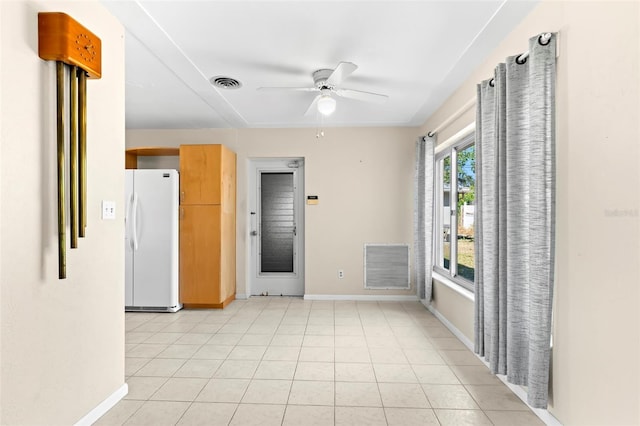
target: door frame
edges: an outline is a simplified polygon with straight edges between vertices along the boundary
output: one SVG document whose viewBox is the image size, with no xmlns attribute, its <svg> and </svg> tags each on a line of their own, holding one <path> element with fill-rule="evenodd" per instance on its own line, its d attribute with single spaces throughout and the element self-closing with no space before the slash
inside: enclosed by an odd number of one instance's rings
<svg viewBox="0 0 640 426">
<path fill-rule="evenodd" d="M 249 259 L 248 296 L 260 294 L 258 280 L 263 280 L 262 285 L 268 280 L 273 280 L 275 290 L 269 295 L 280 295 L 285 285 L 281 285 L 281 290 L 277 290 L 278 286 L 277 280 L 284 279 L 299 280 L 300 292 L 299 296 L 303 296 L 305 291 L 305 215 L 304 192 L 304 157 L 278 157 L 276 158 L 249 158 L 248 213 L 247 229 L 249 234 Z M 257 236 L 252 235 L 252 231 L 257 231 L 259 215 L 259 180 L 262 172 L 294 172 L 294 211 L 296 226 L 296 236 L 294 240 L 294 273 L 268 273 L 268 275 L 260 275 L 260 269 L 257 245 L 259 241 Z"/>
</svg>

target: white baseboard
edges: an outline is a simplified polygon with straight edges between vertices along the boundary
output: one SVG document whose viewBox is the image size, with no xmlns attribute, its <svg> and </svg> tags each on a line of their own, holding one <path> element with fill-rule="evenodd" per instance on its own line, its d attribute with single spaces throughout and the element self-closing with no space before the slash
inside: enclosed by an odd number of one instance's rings
<svg viewBox="0 0 640 426">
<path fill-rule="evenodd" d="M 547 426 L 563 426 L 548 410 L 535 408 L 531 407 L 527 402 L 527 393 L 521 386 L 512 384 L 506 381 L 506 376 L 497 374 L 496 377 L 502 381 L 509 389 L 531 409 L 533 413 L 541 419 Z M 489 365 L 483 358 L 475 354 L 473 342 L 469 339 L 446 318 L 431 305 L 426 304 L 424 300 L 420 300 L 430 312 L 438 319 L 481 361 L 489 368 Z"/>
<path fill-rule="evenodd" d="M 472 341 L 459 330 L 445 317 L 431 305 L 425 305 L 429 311 L 449 329 L 470 351 L 474 352 L 474 346 Z"/>
<path fill-rule="evenodd" d="M 518 385 L 513 384 L 508 382 L 505 375 L 496 374 L 497 377 L 517 396 L 541 419 L 546 425 L 551 426 L 562 426 L 559 420 L 552 415 L 548 410 L 544 409 L 534 408 L 530 406 L 527 402 L 527 394 L 523 387 Z M 488 364 L 483 359 L 479 357 L 485 364 L 488 368 Z"/>
<path fill-rule="evenodd" d="M 247 300 L 247 295 L 245 294 L 236 294 L 235 299 L 238 300 Z"/>
<path fill-rule="evenodd" d="M 417 301 L 418 299 L 416 295 L 332 295 L 328 294 L 326 295 L 304 294 L 304 300 L 333 301 Z"/>
<path fill-rule="evenodd" d="M 128 394 L 128 385 L 125 383 L 107 398 L 76 423 L 75 426 L 89 426 L 94 423 L 108 411 L 112 408 L 123 398 Z"/>
</svg>

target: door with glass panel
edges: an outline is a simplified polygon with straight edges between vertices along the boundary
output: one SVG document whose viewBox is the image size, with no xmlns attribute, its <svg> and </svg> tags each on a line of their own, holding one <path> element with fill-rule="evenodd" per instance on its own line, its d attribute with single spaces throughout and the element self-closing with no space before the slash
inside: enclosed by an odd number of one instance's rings
<svg viewBox="0 0 640 426">
<path fill-rule="evenodd" d="M 251 169 L 253 186 L 250 209 L 251 263 L 251 282 L 250 287 L 251 295 L 282 295 L 295 296 L 304 294 L 303 217 L 303 161 L 299 159 L 281 159 L 267 160 L 253 160 Z"/>
</svg>

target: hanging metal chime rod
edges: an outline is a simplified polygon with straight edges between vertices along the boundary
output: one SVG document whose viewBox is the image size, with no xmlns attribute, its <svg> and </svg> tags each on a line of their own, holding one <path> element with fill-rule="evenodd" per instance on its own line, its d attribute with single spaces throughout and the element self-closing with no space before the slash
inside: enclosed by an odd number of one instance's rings
<svg viewBox="0 0 640 426">
<path fill-rule="evenodd" d="M 66 235 L 65 204 L 64 172 L 65 164 L 65 123 L 64 112 L 65 86 L 64 82 L 65 76 L 65 63 L 58 61 L 56 64 L 57 98 L 57 193 L 58 207 L 57 211 L 58 223 L 58 268 L 59 278 L 66 278 Z"/>
<path fill-rule="evenodd" d="M 78 160 L 79 186 L 79 192 L 80 200 L 78 205 L 79 209 L 79 236 L 84 238 L 87 224 L 87 148 L 86 125 L 87 121 L 86 100 L 86 93 L 87 75 L 81 68 L 78 71 L 79 94 L 78 103 L 78 142 L 79 156 Z"/>
<path fill-rule="evenodd" d="M 77 79 L 78 70 L 76 66 L 71 66 L 69 75 L 70 89 L 70 136 L 69 140 L 70 150 L 70 157 L 69 161 L 70 167 L 70 234 L 71 238 L 70 245 L 72 249 L 78 246 L 78 213 L 77 209 L 78 203 L 78 143 L 77 139 L 78 111 L 78 77 Z"/>
</svg>

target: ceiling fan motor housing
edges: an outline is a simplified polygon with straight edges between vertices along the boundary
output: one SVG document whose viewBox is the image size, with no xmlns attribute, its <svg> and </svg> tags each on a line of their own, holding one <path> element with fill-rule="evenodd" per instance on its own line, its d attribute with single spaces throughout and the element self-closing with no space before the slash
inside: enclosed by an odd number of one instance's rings
<svg viewBox="0 0 640 426">
<path fill-rule="evenodd" d="M 315 86 L 320 90 L 325 89 L 333 90 L 334 87 L 326 83 L 328 78 L 330 77 L 334 70 L 330 69 L 320 69 L 312 73 Z"/>
</svg>

